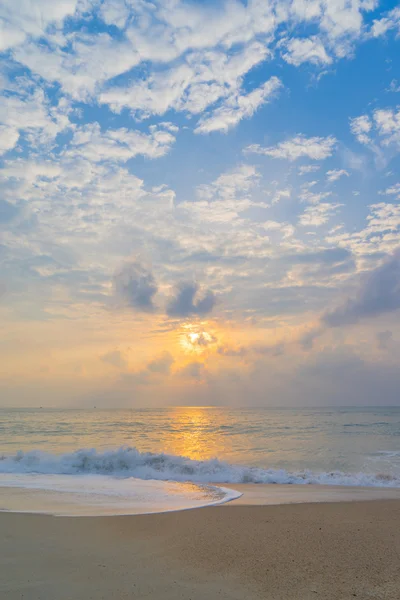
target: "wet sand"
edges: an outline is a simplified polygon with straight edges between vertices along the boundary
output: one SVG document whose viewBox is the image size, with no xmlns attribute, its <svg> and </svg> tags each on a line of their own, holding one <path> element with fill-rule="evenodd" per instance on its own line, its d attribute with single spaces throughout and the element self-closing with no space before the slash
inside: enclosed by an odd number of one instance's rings
<svg viewBox="0 0 400 600">
<path fill-rule="evenodd" d="M 263 506 L 255 497 L 264 486 L 245 486 L 243 499 L 222 506 L 152 515 L 101 517 L 55 517 L 43 515 L 0 513 L 0 598 L 10 600 L 120 600 L 125 599 L 172 600 L 254 599 L 305 600 L 318 598 L 329 600 L 363 599 L 396 600 L 400 599 L 400 500 L 307 503 Z"/>
</svg>

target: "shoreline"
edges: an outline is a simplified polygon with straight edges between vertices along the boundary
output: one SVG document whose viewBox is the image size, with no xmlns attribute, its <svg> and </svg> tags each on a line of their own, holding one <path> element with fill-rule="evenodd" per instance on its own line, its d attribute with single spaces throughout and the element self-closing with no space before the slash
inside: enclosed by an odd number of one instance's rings
<svg viewBox="0 0 400 600">
<path fill-rule="evenodd" d="M 32 488 L 14 487 L 0 487 L 0 513 L 31 514 L 38 514 L 63 517 L 104 517 L 167 514 L 177 512 L 222 506 L 272 506 L 298 504 L 308 504 L 400 500 L 400 488 L 322 485 L 318 484 L 229 484 L 208 484 L 231 494 L 238 493 L 238 497 L 217 500 L 197 506 L 185 506 L 165 509 L 161 508 L 150 510 L 143 506 L 135 505 L 129 510 L 125 505 L 121 508 L 110 500 L 108 505 L 104 503 L 99 504 L 97 499 L 91 500 L 78 495 L 66 492 L 57 492 Z"/>
<path fill-rule="evenodd" d="M 243 494 L 238 498 L 230 501 L 226 504 L 248 506 L 265 506 L 299 504 L 355 502 L 390 500 L 400 500 L 400 488 L 364 486 L 347 486 L 312 484 L 222 484 L 226 488 L 231 489 Z"/>
<path fill-rule="evenodd" d="M 243 505 L 235 501 L 215 507 L 145 515 L 80 518 L 55 518 L 47 515 L 0 513 L 0 563 L 5 574 L 0 582 L 0 598 L 32 600 L 122 600 L 145 598 L 149 600 L 244 600 L 309 600 L 320 597 L 326 600 L 351 600 L 355 597 L 385 600 L 397 600 L 400 596 L 400 499 L 386 500 L 306 503 L 279 505 Z"/>
</svg>

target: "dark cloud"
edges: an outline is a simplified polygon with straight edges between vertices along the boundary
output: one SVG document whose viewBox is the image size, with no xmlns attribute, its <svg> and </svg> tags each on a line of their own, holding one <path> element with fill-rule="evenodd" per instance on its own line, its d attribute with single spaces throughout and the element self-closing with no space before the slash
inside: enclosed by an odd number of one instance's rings
<svg viewBox="0 0 400 600">
<path fill-rule="evenodd" d="M 280 342 L 281 343 L 271 344 L 272 345 L 256 344 L 250 348 L 257 354 L 264 355 L 276 356 L 274 357 L 281 356 L 285 351 L 285 347 L 284 343 Z"/>
<path fill-rule="evenodd" d="M 376 338 L 378 343 L 378 347 L 382 350 L 386 350 L 391 346 L 393 342 L 393 339 L 392 332 L 387 330 L 385 331 L 381 331 L 376 334 Z"/>
<path fill-rule="evenodd" d="M 364 318 L 374 317 L 400 309 L 400 252 L 398 249 L 394 254 L 389 257 L 385 262 L 367 275 L 362 282 L 355 296 L 349 299 L 342 305 L 331 311 L 326 312 L 322 317 L 322 323 L 329 327 L 334 327 L 353 324 Z"/>
<path fill-rule="evenodd" d="M 330 248 L 312 252 L 304 252 L 284 257 L 281 262 L 288 269 L 298 266 L 302 269 L 302 280 L 319 281 L 346 273 L 349 273 L 355 270 L 356 266 L 353 255 L 350 251 L 344 248 Z"/>
<path fill-rule="evenodd" d="M 351 348 L 345 345 L 341 345 L 333 349 L 320 350 L 312 353 L 299 362 L 293 357 L 293 362 L 286 360 L 286 366 L 281 362 L 277 367 L 260 360 L 251 372 L 251 376 L 236 382 L 228 402 L 241 404 L 244 397 L 250 406 L 297 406 L 304 407 L 341 406 L 398 405 L 399 401 L 400 370 L 397 363 L 388 363 L 385 356 L 381 361 L 375 357 L 371 360 L 364 359 L 353 352 Z M 224 389 L 228 383 L 224 381 L 221 398 L 228 398 Z"/>
<path fill-rule="evenodd" d="M 121 297 L 127 304 L 133 308 L 144 311 L 150 311 L 154 310 L 153 298 L 158 289 L 154 276 L 148 269 L 136 262 L 125 265 L 115 276 L 115 287 L 117 295 Z"/>
<path fill-rule="evenodd" d="M 218 349 L 218 353 L 223 356 L 238 357 L 243 357 L 252 353 L 259 355 L 270 356 L 276 357 L 284 354 L 286 349 L 284 342 L 280 342 L 275 344 L 267 344 L 257 343 L 250 345 L 246 347 L 242 346 L 233 347 L 225 346 L 220 346 Z"/>
<path fill-rule="evenodd" d="M 200 252 L 193 253 L 186 256 L 182 260 L 182 262 L 201 262 L 199 263 L 208 262 L 218 262 L 221 257 L 219 254 L 213 254 L 207 251 L 198 251 Z"/>
<path fill-rule="evenodd" d="M 193 362 L 188 364 L 184 367 L 184 368 L 180 370 L 180 374 L 185 377 L 189 377 L 197 379 L 201 378 L 205 373 L 205 367 L 203 363 L 197 362 Z"/>
<path fill-rule="evenodd" d="M 224 346 L 220 346 L 217 351 L 220 355 L 224 356 L 241 357 L 246 355 L 248 351 L 247 347 L 242 346 L 234 347 Z"/>
<path fill-rule="evenodd" d="M 299 369 L 297 383 L 294 387 L 297 391 L 304 405 L 310 398 L 312 404 L 319 405 L 325 404 L 338 406 L 345 405 L 378 405 L 382 402 L 386 405 L 398 405 L 398 391 L 400 383 L 400 371 L 397 364 L 388 364 L 387 362 L 374 360 L 368 361 L 357 355 L 347 348 L 343 346 L 335 351 L 323 351 L 314 356 L 310 362 Z"/>
<path fill-rule="evenodd" d="M 310 329 L 300 336 L 298 341 L 304 350 L 309 350 L 313 348 L 314 342 L 318 337 L 322 334 L 323 330 L 322 328 L 318 326 Z"/>
<path fill-rule="evenodd" d="M 170 374 L 170 369 L 173 363 L 174 363 L 174 359 L 171 354 L 166 350 L 162 355 L 157 358 L 149 363 L 146 368 L 148 372 L 163 374 Z"/>
<path fill-rule="evenodd" d="M 352 254 L 349 250 L 342 248 L 332 248 L 315 252 L 299 253 L 288 257 L 292 263 L 305 264 L 315 264 L 321 263 L 329 265 L 343 262 L 352 258 Z"/>
<path fill-rule="evenodd" d="M 126 368 L 127 364 L 121 353 L 122 352 L 115 350 L 117 351 L 112 351 L 105 354 L 105 355 L 101 356 L 101 359 L 105 362 L 117 368 L 122 368 L 120 369 Z"/>
<path fill-rule="evenodd" d="M 215 253 L 213 254 L 207 251 L 200 251 L 195 253 L 189 254 L 180 259 L 180 262 L 201 263 L 213 263 L 215 262 L 233 264 L 239 263 L 247 260 L 247 257 L 243 255 L 230 256 L 226 256 L 221 253 Z"/>
<path fill-rule="evenodd" d="M 206 291 L 203 295 L 199 295 L 198 284 L 185 282 L 178 285 L 177 294 L 172 298 L 167 307 L 167 315 L 174 317 L 184 317 L 192 315 L 204 315 L 212 311 L 216 301 L 214 293 L 210 290 Z"/>
<path fill-rule="evenodd" d="M 168 351 L 164 351 L 161 355 L 148 363 L 146 365 L 143 369 L 134 372 L 124 373 L 121 376 L 121 382 L 131 385 L 148 385 L 160 380 L 161 376 L 169 375 L 171 371 L 171 367 L 174 362 L 174 358 Z"/>
</svg>

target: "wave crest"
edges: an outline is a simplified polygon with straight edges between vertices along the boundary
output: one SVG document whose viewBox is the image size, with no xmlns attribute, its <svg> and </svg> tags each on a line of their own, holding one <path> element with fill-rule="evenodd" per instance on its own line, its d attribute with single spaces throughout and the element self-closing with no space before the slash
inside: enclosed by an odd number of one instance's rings
<svg viewBox="0 0 400 600">
<path fill-rule="evenodd" d="M 204 460 L 194 460 L 186 457 L 161 453 L 141 452 L 132 447 L 124 447 L 100 452 L 95 449 L 81 449 L 74 452 L 58 455 L 41 451 L 19 452 L 12 456 L 0 456 L 0 473 L 74 474 L 85 473 L 112 475 L 118 477 L 133 477 L 145 480 L 157 480 L 200 483 L 232 483 L 293 484 L 312 484 L 387 487 L 400 487 L 400 478 L 384 473 L 346 473 L 338 471 L 316 473 L 310 470 L 292 472 L 282 469 L 268 469 L 230 464 L 218 459 Z"/>
</svg>

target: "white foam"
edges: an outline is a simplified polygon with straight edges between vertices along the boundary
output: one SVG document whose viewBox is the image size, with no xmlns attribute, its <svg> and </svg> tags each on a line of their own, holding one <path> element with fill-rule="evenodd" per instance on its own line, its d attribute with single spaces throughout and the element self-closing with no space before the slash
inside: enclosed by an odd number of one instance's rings
<svg viewBox="0 0 400 600">
<path fill-rule="evenodd" d="M 66 475 L 89 474 L 107 475 L 115 477 L 132 477 L 142 480 L 152 480 L 201 483 L 247 483 L 314 484 L 353 486 L 400 487 L 400 477 L 386 473 L 345 473 L 340 471 L 316 472 L 305 470 L 298 472 L 290 472 L 283 469 L 268 469 L 230 464 L 216 459 L 199 461 L 180 456 L 157 453 L 141 453 L 135 448 L 123 447 L 119 449 L 99 452 L 94 449 L 82 449 L 75 452 L 59 455 L 39 451 L 19 452 L 12 456 L 0 456 L 0 473 L 17 474 L 61 474 Z"/>
<path fill-rule="evenodd" d="M 1 473 L 0 478 L 0 510 L 19 512 L 47 513 L 64 516 L 126 514 L 137 514 L 183 510 L 220 504 L 239 497 L 240 493 L 224 488 L 214 486 L 138 479 L 132 477 L 122 478 L 103 475 L 83 474 L 78 475 L 36 474 L 9 474 Z"/>
</svg>

